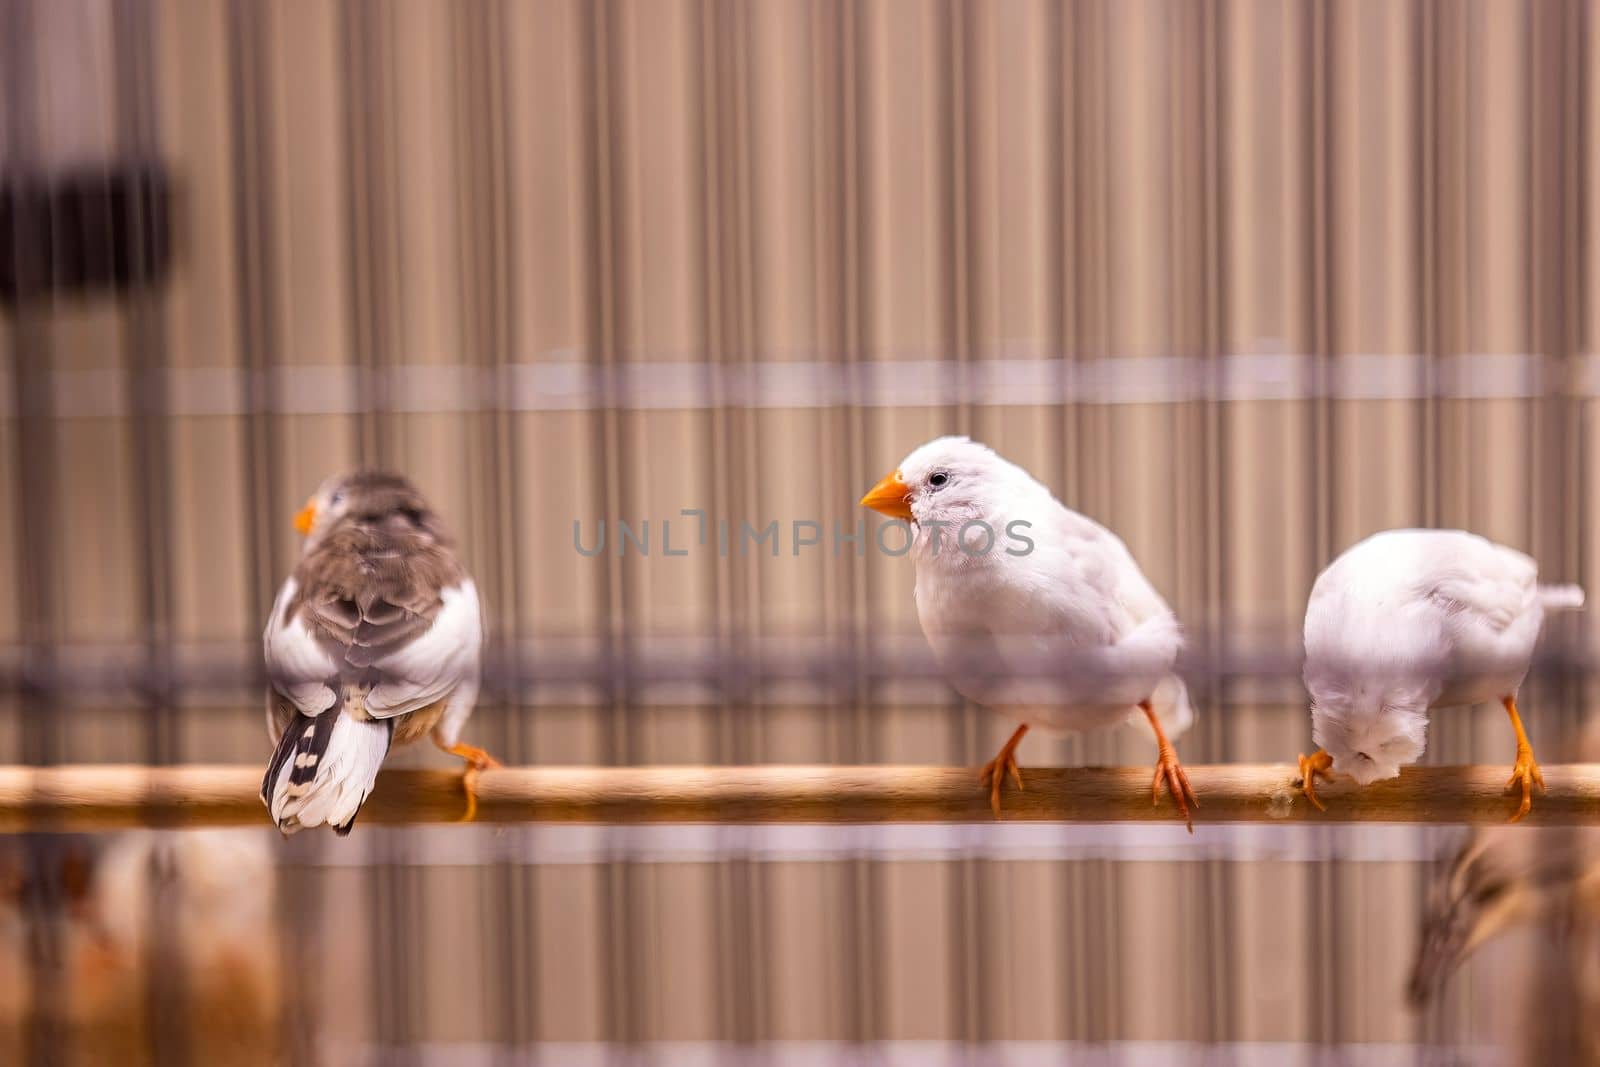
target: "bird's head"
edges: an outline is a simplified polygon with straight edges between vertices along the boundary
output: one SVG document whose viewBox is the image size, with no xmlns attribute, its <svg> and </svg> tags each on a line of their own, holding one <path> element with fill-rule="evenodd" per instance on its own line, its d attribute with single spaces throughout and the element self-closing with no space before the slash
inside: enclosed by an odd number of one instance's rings
<svg viewBox="0 0 1600 1067">
<path fill-rule="evenodd" d="M 1021 513 L 1018 505 L 1032 501 L 1041 493 L 1048 499 L 1048 492 L 1024 470 L 1006 460 L 986 446 L 960 436 L 945 436 L 925 443 L 907 455 L 895 471 L 883 478 L 861 499 L 861 505 L 891 517 L 921 524 L 936 522 L 947 524 L 951 538 L 964 523 L 979 519 L 997 530 L 1004 526 L 1004 521 Z"/>
<path fill-rule="evenodd" d="M 330 532 L 347 525 L 379 527 L 394 522 L 410 530 L 422 530 L 442 540 L 437 518 L 419 491 L 405 478 L 397 474 L 379 471 L 361 471 L 328 478 L 294 518 L 295 529 L 305 536 L 303 551 L 309 551 L 323 542 Z"/>
<path fill-rule="evenodd" d="M 1361 785 L 1398 776 L 1400 768 L 1416 761 L 1425 751 L 1428 701 L 1422 694 L 1403 687 L 1359 685 L 1350 689 L 1312 688 L 1315 698 L 1312 706 L 1313 740 L 1333 758 L 1333 772 L 1348 775 Z"/>
<path fill-rule="evenodd" d="M 1502 833 L 1474 833 L 1445 865 L 1430 888 L 1417 951 L 1407 989 L 1407 997 L 1413 1008 L 1422 1008 L 1442 987 L 1446 979 L 1477 947 L 1505 929 L 1535 917 L 1540 911 L 1541 890 L 1524 875 L 1526 864 L 1519 862 L 1521 841 Z"/>
</svg>

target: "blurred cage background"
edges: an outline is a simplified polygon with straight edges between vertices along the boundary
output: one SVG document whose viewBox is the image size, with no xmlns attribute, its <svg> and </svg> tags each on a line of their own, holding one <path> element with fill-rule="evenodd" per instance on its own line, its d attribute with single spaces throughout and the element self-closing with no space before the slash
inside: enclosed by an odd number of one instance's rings
<svg viewBox="0 0 1600 1067">
<path fill-rule="evenodd" d="M 1460 525 L 1531 552 L 1552 578 L 1592 583 L 1596 568 L 1600 190 L 1600 6 L 1591 0 L 959 2 L 0 0 L 0 762 L 265 763 L 259 631 L 298 548 L 290 517 L 324 476 L 363 463 L 410 474 L 450 521 L 484 597 L 492 643 L 485 696 L 466 735 L 511 763 L 982 762 L 1013 725 L 962 703 L 931 668 L 913 612 L 911 563 L 832 541 L 868 519 L 855 500 L 917 442 L 952 431 L 984 439 L 1122 536 L 1186 624 L 1199 724 L 1177 744 L 1187 763 L 1288 761 L 1310 744 L 1297 660 L 1304 599 L 1320 566 L 1366 533 L 1397 525 Z M 256 831 L 8 838 L 0 868 L 0 1061 L 750 1063 L 1574 1062 L 1590 1004 L 1549 934 L 1511 935 L 1485 951 L 1420 1015 L 1401 996 L 1427 884 L 1456 837 L 1415 827 L 1215 827 L 1169 826 L 359 828 L 349 839 Z M 1587 622 L 1552 624 L 1522 702 L 1537 752 L 1548 763 L 1573 759 L 1596 666 Z M 1514 744 L 1497 707 L 1435 718 L 1426 760 L 1509 764 Z M 1026 741 L 1026 765 L 1150 762 L 1148 740 L 1127 734 Z M 777 555 L 696 546 L 686 510 L 781 531 Z M 650 554 L 615 555 L 616 519 L 651 524 Z M 790 551 L 795 520 L 820 523 L 822 546 Z"/>
</svg>

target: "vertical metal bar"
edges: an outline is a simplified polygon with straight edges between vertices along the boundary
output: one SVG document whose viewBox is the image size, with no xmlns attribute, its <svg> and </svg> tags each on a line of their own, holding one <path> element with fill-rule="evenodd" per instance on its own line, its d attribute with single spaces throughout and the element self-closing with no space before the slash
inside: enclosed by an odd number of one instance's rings
<svg viewBox="0 0 1600 1067">
<path fill-rule="evenodd" d="M 947 0 L 931 13 L 938 58 L 935 79 L 938 116 L 934 133 L 938 144 L 936 183 L 940 193 L 943 234 L 938 250 L 940 262 L 939 301 L 942 313 L 940 358 L 954 365 L 958 382 L 969 381 L 975 336 L 973 294 L 976 259 L 972 229 L 974 153 L 969 142 L 973 108 L 971 7 L 956 0 Z M 952 1015 L 951 1037 L 967 1043 L 981 1040 L 986 1032 L 988 955 L 985 950 L 985 864 L 977 858 L 965 857 L 957 861 L 946 886 L 947 939 L 953 964 L 947 977 Z M 981 711 L 953 690 L 948 690 L 944 711 L 951 750 L 962 763 L 973 763 Z M 970 434 L 973 421 L 971 404 L 959 399 L 948 414 L 959 433 Z"/>
<path fill-rule="evenodd" d="M 126 307 L 123 324 L 133 441 L 131 459 L 136 484 L 137 536 L 142 563 L 141 586 L 145 681 L 141 693 L 146 724 L 146 762 L 162 765 L 182 759 L 177 706 L 178 690 L 173 651 L 171 528 L 175 520 L 170 483 L 171 458 L 163 357 L 166 347 L 160 298 L 152 289 L 155 278 L 144 276 L 145 244 L 153 239 L 156 220 L 146 217 L 143 181 L 157 176 L 145 170 L 160 157 L 154 94 L 154 7 L 146 0 L 111 6 L 116 93 L 118 162 L 136 183 L 128 192 L 132 244 L 127 257 L 132 272 L 128 291 L 119 295 Z M 190 993 L 170 892 L 154 891 L 171 882 L 152 867 L 144 876 L 152 882 L 144 917 L 149 931 L 145 1011 L 154 1059 L 180 1065 L 191 1060 L 187 1005 Z"/>
<path fill-rule="evenodd" d="M 152 239 L 155 220 L 146 217 L 143 181 L 156 177 L 146 170 L 160 151 L 154 126 L 152 31 L 155 9 L 145 0 L 111 6 L 117 91 L 119 164 L 134 173 L 129 206 L 134 246 L 127 255 L 133 273 L 128 291 L 117 295 L 124 304 L 123 333 L 127 354 L 125 373 L 132 404 L 132 467 L 138 491 L 135 495 L 139 546 L 145 677 L 143 697 L 147 724 L 147 761 L 164 764 L 181 758 L 174 705 L 177 694 L 172 651 L 172 568 L 169 539 L 174 518 L 170 480 L 171 459 L 163 357 L 166 348 L 159 296 L 151 288 L 155 279 L 143 275 L 142 244 Z"/>
<path fill-rule="evenodd" d="M 618 57 L 615 24 L 624 12 L 608 0 L 580 6 L 580 43 L 584 112 L 587 265 L 585 351 L 601 402 L 589 418 L 594 485 L 599 485 L 602 517 L 614 522 L 627 498 L 621 466 L 624 439 L 616 387 L 619 330 L 626 321 L 623 257 L 625 208 L 615 148 L 624 134 L 623 66 Z M 643 1034 L 643 999 L 639 984 L 638 939 L 633 906 L 637 877 L 628 860 L 609 860 L 601 877 L 601 914 L 607 917 L 603 937 L 603 1031 L 610 1042 L 633 1043 Z M 602 759 L 611 764 L 628 762 L 635 754 L 629 713 L 634 708 L 629 608 L 620 556 L 607 555 L 598 586 L 605 681 Z"/>
<path fill-rule="evenodd" d="M 283 513 L 279 493 L 281 462 L 277 412 L 281 409 L 273 366 L 280 344 L 274 309 L 277 305 L 277 263 L 271 236 L 276 223 L 268 164 L 271 98 L 265 83 L 266 24 L 260 0 L 232 0 L 223 13 L 231 138 L 230 170 L 236 270 L 241 387 L 244 526 L 247 539 L 244 585 L 250 619 L 264 621 L 272 604 L 280 568 L 276 551 Z M 278 897 L 277 916 L 286 935 L 280 941 L 281 1042 L 286 1055 L 301 1061 L 310 1055 L 319 1021 L 315 983 L 305 976 L 319 974 L 312 949 L 320 906 L 320 882 L 307 877 L 293 894 L 287 884 Z"/>
<path fill-rule="evenodd" d="M 477 540 L 488 548 L 489 568 L 478 572 L 479 587 L 493 593 L 487 605 L 491 659 L 504 661 L 504 686 L 484 693 L 499 713 L 492 735 L 496 750 L 510 763 L 526 762 L 532 734 L 523 730 L 524 664 L 520 657 L 517 517 L 520 513 L 521 480 L 516 472 L 516 425 L 505 402 L 516 352 L 511 304 L 519 263 L 512 241 L 517 201 L 508 168 L 514 102 L 509 92 L 513 45 L 506 5 L 497 3 L 454 9 L 454 74 L 459 87 L 457 121 L 460 284 L 464 346 L 469 363 L 483 370 L 485 411 L 479 413 L 483 476 L 473 483 L 475 518 L 488 532 Z M 539 905 L 537 872 L 521 864 L 515 852 L 502 852 L 486 879 L 484 921 L 479 931 L 497 974 L 488 1013 L 497 1035 L 501 1062 L 515 1062 L 541 1033 L 538 921 Z"/>
<path fill-rule="evenodd" d="M 731 235 L 729 322 L 734 343 L 732 363 L 753 379 L 755 366 L 766 354 L 757 350 L 761 310 L 755 278 L 759 233 L 752 178 L 756 148 L 751 103 L 757 90 L 752 75 L 754 43 L 753 8 L 735 0 L 718 0 L 719 40 L 728 55 L 728 63 L 718 65 L 724 75 L 723 98 L 733 151 L 727 153 L 736 225 Z M 767 1037 L 769 946 L 762 921 L 769 867 L 737 854 L 728 860 L 729 888 L 733 896 L 731 944 L 735 966 L 729 971 L 736 997 L 730 1037 L 739 1042 L 756 1042 Z M 731 757 L 739 763 L 756 762 L 764 757 L 759 692 L 753 684 L 735 696 Z M 746 444 L 735 453 L 746 457 L 738 513 L 750 513 L 760 502 L 759 426 L 757 413 L 742 405 L 732 409 Z M 760 564 L 751 563 L 742 609 L 749 643 L 759 642 L 763 626 Z M 729 662 L 744 662 L 755 657 L 740 657 Z"/>
<path fill-rule="evenodd" d="M 719 402 L 717 374 L 738 358 L 734 327 L 731 243 L 728 204 L 734 195 L 728 184 L 726 141 L 732 137 L 723 110 L 729 86 L 724 70 L 728 57 L 724 39 L 724 9 L 713 0 L 701 0 L 688 14 L 689 69 L 696 81 L 691 104 L 691 149 L 699 168 L 692 186 L 698 193 L 699 216 L 694 235 L 702 275 L 698 307 L 707 370 L 707 461 L 712 489 L 710 519 L 739 514 L 740 471 L 734 468 L 730 458 L 743 452 L 738 415 Z M 735 860 L 722 860 L 714 870 L 709 892 L 717 921 L 712 924 L 709 952 L 716 981 L 714 1015 L 718 1035 L 738 1033 L 741 1022 L 739 1007 L 750 974 L 738 947 L 742 931 L 737 920 L 739 878 L 733 868 Z M 751 625 L 741 600 L 746 569 L 720 559 L 713 582 L 716 607 L 714 656 L 722 663 L 738 662 Z M 752 691 L 723 673 L 717 684 L 718 701 L 712 712 L 713 758 L 720 763 L 737 762 L 748 719 Z"/>
<path fill-rule="evenodd" d="M 1050 5 L 1046 81 L 1051 134 L 1048 202 L 1051 212 L 1048 276 L 1051 280 L 1051 353 L 1058 365 L 1059 391 L 1054 400 L 1061 414 L 1051 423 L 1049 452 L 1062 499 L 1070 505 L 1078 496 L 1079 480 L 1077 474 L 1080 417 L 1072 392 L 1081 325 L 1077 311 L 1081 283 L 1076 267 L 1081 230 L 1079 204 L 1083 168 L 1074 151 L 1081 125 L 1082 39 L 1086 34 L 1085 5 Z M 1084 1019 L 1087 997 L 1084 991 L 1087 864 L 1066 863 L 1059 865 L 1062 922 L 1055 950 L 1060 1000 L 1055 1004 L 1061 1018 L 1059 1032 L 1070 1039 L 1082 1038 L 1089 1032 Z"/>
<path fill-rule="evenodd" d="M 280 408 L 272 370 L 273 354 L 279 350 L 278 327 L 270 310 L 276 305 L 276 266 L 270 235 L 275 224 L 273 198 L 264 186 L 271 172 L 262 159 L 269 149 L 262 112 L 269 106 L 262 88 L 262 11 L 256 0 L 233 0 L 227 10 L 227 40 L 232 144 L 233 210 L 237 244 L 239 324 L 238 342 L 244 368 L 243 386 L 246 528 L 250 543 L 246 581 L 252 618 L 264 620 L 273 601 L 278 568 L 275 549 L 278 526 L 279 448 L 275 412 Z"/>
<path fill-rule="evenodd" d="M 399 227 L 396 199 L 391 195 L 397 165 L 390 132 L 393 97 L 391 78 L 394 11 L 387 5 L 354 0 L 339 6 L 340 53 L 344 62 L 342 118 L 345 148 L 346 242 L 352 380 L 356 414 L 352 427 L 358 464 L 372 468 L 396 461 L 388 412 L 389 364 L 394 360 L 397 337 L 392 321 L 400 306 L 393 286 L 403 253 L 392 233 Z"/>
<path fill-rule="evenodd" d="M 1225 77 L 1231 57 L 1227 47 L 1227 5 L 1211 0 L 1200 10 L 1199 103 L 1201 131 L 1202 217 L 1200 269 L 1204 277 L 1202 311 L 1207 393 L 1197 400 L 1194 427 L 1201 439 L 1194 482 L 1203 487 L 1192 525 L 1204 531 L 1199 553 L 1199 583 L 1204 633 L 1201 643 L 1207 663 L 1215 665 L 1233 648 L 1228 624 L 1237 617 L 1231 606 L 1224 508 L 1230 492 L 1227 408 L 1221 397 L 1231 337 L 1227 243 L 1230 237 L 1225 175 L 1229 147 Z M 1237 979 L 1241 929 L 1234 910 L 1238 892 L 1237 871 L 1227 863 L 1215 861 L 1207 865 L 1208 947 L 1204 957 L 1210 964 L 1207 985 L 1212 991 L 1208 1021 L 1210 1038 L 1221 1040 L 1240 1032 L 1240 988 Z M 1236 754 L 1224 715 L 1232 694 L 1214 672 L 1201 692 L 1201 706 L 1209 712 L 1204 758 L 1225 761 Z"/>
<path fill-rule="evenodd" d="M 62 580 L 54 550 L 58 509 L 52 354 L 46 306 L 24 297 L 19 287 L 19 300 L 10 319 L 15 404 L 14 489 L 26 506 L 15 508 L 17 554 L 16 593 L 23 650 L 24 685 L 19 695 L 21 757 L 29 766 L 56 763 L 60 757 L 59 710 L 51 705 L 60 629 L 55 607 Z M 62 964 L 66 947 L 56 915 L 61 895 L 56 881 L 43 875 L 59 866 L 50 836 L 30 835 L 25 843 L 25 862 L 33 889 L 19 902 L 27 933 L 26 971 L 29 990 L 24 1039 L 30 1063 L 49 1066 L 68 1062 L 73 1053 L 70 1030 L 62 1015 L 70 990 Z M 0 48 L 5 49 L 6 119 L 12 174 L 21 179 L 40 166 L 36 10 L 32 0 L 5 0 L 0 11 Z M 20 180 L 16 189 L 16 246 L 0 252 L 13 258 L 18 281 L 37 275 L 36 265 L 26 262 L 29 228 L 54 222 L 29 216 Z"/>
<path fill-rule="evenodd" d="M 351 373 L 356 386 L 357 412 L 352 428 L 358 464 L 371 466 L 378 452 L 377 430 L 367 404 L 368 366 L 374 346 L 373 267 L 369 236 L 374 226 L 370 179 L 371 159 L 371 110 L 374 106 L 370 84 L 371 10 L 363 0 L 352 0 L 337 7 L 341 85 L 341 125 L 343 146 L 345 207 L 346 298 L 349 306 Z"/>
<path fill-rule="evenodd" d="M 823 226 L 832 225 L 835 278 L 827 282 L 834 293 L 833 337 L 838 341 L 840 371 L 852 384 L 861 381 L 862 367 L 876 355 L 869 349 L 874 311 L 866 272 L 873 256 L 869 170 L 876 131 L 871 120 L 872 12 L 867 5 L 840 0 L 824 8 L 830 26 L 818 26 L 819 51 L 833 60 L 821 68 L 826 84 L 839 86 L 830 99 L 831 136 L 824 143 L 837 160 L 832 176 L 835 203 Z M 872 863 L 853 857 L 843 867 L 840 900 L 844 980 L 840 991 L 846 1039 L 855 1042 L 873 1042 L 884 1035 L 883 910 L 883 877 Z M 870 627 L 868 572 L 863 563 L 848 555 L 848 605 L 846 631 L 865 655 L 854 662 L 848 687 L 841 693 L 843 716 L 832 733 L 832 759 L 871 760 L 879 747 L 877 691 L 866 669 L 880 636 Z M 857 405 L 843 413 L 846 469 L 857 479 L 876 475 L 883 460 L 867 456 L 868 416 Z"/>
<path fill-rule="evenodd" d="M 1582 498 L 1573 491 L 1569 422 L 1573 411 L 1568 397 L 1551 383 L 1563 382 L 1579 357 L 1581 308 L 1573 282 L 1578 271 L 1569 250 L 1582 236 L 1581 196 L 1571 181 L 1574 170 L 1571 147 L 1584 145 L 1584 129 L 1577 125 L 1586 69 L 1568 64 L 1576 57 L 1572 45 L 1583 28 L 1578 7 L 1570 1 L 1527 5 L 1527 127 L 1528 335 L 1527 350 L 1540 359 L 1541 395 L 1529 402 L 1529 543 L 1542 566 L 1568 559 L 1568 500 Z M 1580 1057 L 1586 1030 L 1582 972 L 1587 966 L 1582 936 L 1540 941 L 1540 961 L 1521 995 L 1525 1018 L 1539 1023 L 1525 1027 L 1530 1064 Z M 1546 699 L 1534 701 L 1533 737 L 1548 750 L 1560 722 L 1564 739 L 1575 736 L 1576 717 L 1567 713 L 1572 682 L 1565 672 L 1538 690 Z M 1582 839 L 1569 828 L 1550 846 L 1581 855 Z M 1569 580 L 1574 572 L 1563 569 L 1560 578 Z"/>
<path fill-rule="evenodd" d="M 1318 398 L 1313 403 L 1310 483 L 1316 486 L 1316 559 L 1330 559 L 1339 534 L 1335 507 L 1339 491 L 1332 464 L 1337 435 L 1332 387 L 1336 380 L 1337 338 L 1335 319 L 1334 280 L 1337 264 L 1334 236 L 1336 224 L 1331 153 L 1337 90 L 1330 4 L 1317 0 L 1309 14 L 1307 43 L 1311 83 L 1306 150 L 1310 162 L 1313 235 L 1307 246 L 1311 259 L 1309 278 Z M 1335 913 L 1339 900 L 1337 874 L 1330 864 L 1318 864 L 1313 873 L 1308 905 L 1314 918 L 1307 951 L 1315 966 L 1308 992 L 1313 1013 L 1311 1032 L 1318 1041 L 1334 1041 L 1338 1033 L 1339 930 Z"/>
<path fill-rule="evenodd" d="M 15 584 L 24 648 L 24 688 L 20 695 L 22 759 L 33 766 L 60 761 L 61 732 L 56 710 L 48 702 L 57 671 L 58 611 L 63 579 L 56 553 L 59 510 L 53 368 L 54 356 L 48 320 L 49 305 L 41 305 L 36 294 L 20 300 L 10 318 L 16 410 L 15 490 L 27 506 L 14 509 L 19 563 Z M 41 166 L 38 123 L 37 13 L 33 0 L 8 0 L 4 9 L 6 25 L 0 47 L 7 48 L 7 120 L 13 172 L 17 177 L 17 246 L 3 251 L 16 259 L 18 280 L 37 275 L 39 265 L 27 263 L 30 227 L 54 226 L 54 215 L 42 220 L 31 214 L 20 181 Z"/>
<path fill-rule="evenodd" d="M 1439 189 L 1442 156 L 1436 7 L 1425 2 L 1415 7 L 1416 51 L 1414 57 L 1416 109 L 1413 120 L 1417 128 L 1420 160 L 1417 168 L 1416 211 L 1417 274 L 1414 280 L 1421 352 L 1429 367 L 1425 381 L 1436 384 L 1442 347 L 1439 261 L 1441 257 L 1442 218 Z M 1442 522 L 1441 479 L 1441 414 L 1438 390 L 1430 388 L 1421 400 L 1422 416 L 1418 423 L 1423 470 L 1420 504 L 1424 526 L 1434 527 Z"/>
</svg>

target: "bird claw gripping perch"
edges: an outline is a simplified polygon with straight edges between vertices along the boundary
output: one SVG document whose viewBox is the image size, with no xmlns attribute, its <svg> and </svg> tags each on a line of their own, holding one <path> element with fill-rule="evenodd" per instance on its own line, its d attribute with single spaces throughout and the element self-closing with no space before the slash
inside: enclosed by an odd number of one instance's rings
<svg viewBox="0 0 1600 1067">
<path fill-rule="evenodd" d="M 458 743 L 443 749 L 451 754 L 462 758 L 465 762 L 462 781 L 467 803 L 465 812 L 459 822 L 475 822 L 478 807 L 475 787 L 477 775 L 483 770 L 497 768 L 503 765 L 483 749 L 463 743 Z"/>
<path fill-rule="evenodd" d="M 1189 833 L 1193 834 L 1193 824 L 1189 806 L 1191 802 L 1196 810 L 1200 805 L 1197 797 L 1192 789 L 1177 757 L 1175 750 L 1166 736 L 1151 702 L 1147 699 L 1139 705 L 1146 716 L 1155 734 L 1158 744 L 1158 760 L 1152 784 L 1152 806 L 1160 804 L 1161 784 L 1165 783 L 1185 821 Z"/>
<path fill-rule="evenodd" d="M 1531 809 L 1531 800 L 1532 790 L 1536 787 L 1541 795 L 1546 792 L 1541 770 L 1530 748 L 1520 746 L 1512 773 L 1506 785 L 1506 792 L 1513 793 L 1520 787 L 1521 797 L 1518 809 L 1508 820 L 1511 824 L 1520 821 Z"/>
<path fill-rule="evenodd" d="M 1017 729 L 995 758 L 984 765 L 979 774 L 980 785 L 989 786 L 991 808 L 996 818 L 1001 818 L 1000 792 L 1005 776 L 1009 773 L 1016 787 L 1020 792 L 1024 789 L 1019 766 L 1015 758 L 1015 751 L 1028 729 L 1025 723 Z"/>
<path fill-rule="evenodd" d="M 1164 743 L 1160 748 L 1155 772 L 1152 783 L 1152 805 L 1160 805 L 1163 782 L 1175 801 L 1191 835 L 1194 831 L 1190 808 L 1191 803 L 1196 810 L 1200 804 L 1171 745 Z"/>
<path fill-rule="evenodd" d="M 1332 757 L 1326 752 L 1320 749 L 1310 756 L 1299 755 L 1298 760 L 1301 782 L 1301 790 L 1311 804 L 1320 811 L 1326 811 L 1326 807 L 1316 795 L 1315 782 L 1319 776 L 1325 780 L 1331 780 Z"/>
<path fill-rule="evenodd" d="M 1506 785 L 1506 792 L 1512 792 L 1520 786 L 1521 798 L 1518 809 L 1508 821 L 1512 823 L 1520 821 L 1530 810 L 1532 789 L 1536 786 L 1542 795 L 1546 792 L 1543 777 L 1525 733 L 1516 705 L 1514 695 L 1503 698 L 1503 705 L 1507 711 L 1516 736 L 1517 752 L 1512 774 Z"/>
</svg>

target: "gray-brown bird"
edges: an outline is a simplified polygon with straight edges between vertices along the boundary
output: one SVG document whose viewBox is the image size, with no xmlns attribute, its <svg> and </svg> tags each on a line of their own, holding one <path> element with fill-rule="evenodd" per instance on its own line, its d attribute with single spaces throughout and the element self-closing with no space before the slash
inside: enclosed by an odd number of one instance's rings
<svg viewBox="0 0 1600 1067">
<path fill-rule="evenodd" d="M 64 1063 L 114 1063 L 126 1067 L 165 1061 L 160 1054 L 178 1044 L 195 1063 L 280 1064 L 284 984 L 275 897 L 277 872 L 266 836 L 257 830 L 187 830 L 171 832 L 136 831 L 88 835 L 33 834 L 0 838 L 0 1062 L 23 1063 L 42 1058 Z M 25 1035 L 40 1026 L 71 1038 L 67 1046 L 37 1045 L 31 1060 Z"/>
<path fill-rule="evenodd" d="M 483 627 L 477 592 L 438 516 L 406 478 L 386 472 L 361 472 L 327 480 L 296 518 L 296 528 L 305 535 L 301 559 L 279 593 L 263 637 L 269 681 L 268 724 L 276 749 L 264 777 L 261 795 L 279 829 L 285 833 L 326 823 L 342 835 L 348 833 L 392 744 L 405 744 L 431 732 L 435 745 L 466 760 L 467 818 L 476 812 L 471 778 L 477 770 L 498 765 L 487 753 L 458 739 L 478 695 Z"/>
<path fill-rule="evenodd" d="M 1479 829 L 1472 832 L 1430 888 L 1419 946 L 1407 992 L 1414 1007 L 1427 1003 L 1448 978 L 1479 946 L 1510 929 L 1552 919 L 1593 929 L 1600 925 L 1600 829 L 1575 827 L 1552 830 Z"/>
<path fill-rule="evenodd" d="M 1479 946 L 1515 927 L 1554 923 L 1564 931 L 1563 946 L 1584 958 L 1600 933 L 1600 827 L 1517 829 L 1493 827 L 1473 829 L 1441 868 L 1429 890 L 1420 941 L 1408 991 L 1413 1007 L 1422 1007 Z M 1588 726 L 1577 738 L 1574 751 L 1578 763 L 1600 762 L 1600 725 Z M 1584 992 L 1600 1004 L 1600 984 Z"/>
</svg>

